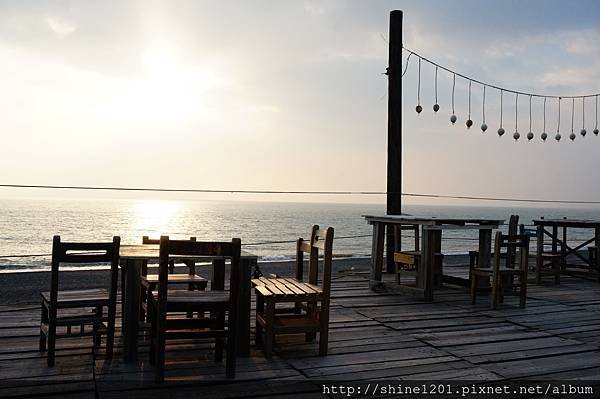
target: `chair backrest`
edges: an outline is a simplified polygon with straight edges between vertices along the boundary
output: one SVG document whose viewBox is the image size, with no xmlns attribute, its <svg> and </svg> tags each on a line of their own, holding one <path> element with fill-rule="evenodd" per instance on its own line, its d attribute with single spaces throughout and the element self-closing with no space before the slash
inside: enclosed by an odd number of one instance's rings
<svg viewBox="0 0 600 399">
<path fill-rule="evenodd" d="M 142 239 L 142 244 L 152 244 L 159 245 L 160 243 L 160 239 L 157 239 L 149 238 L 149 236 L 143 236 Z M 190 241 L 195 241 L 197 240 L 196 237 L 190 237 Z"/>
<path fill-rule="evenodd" d="M 53 237 L 50 298 L 52 305 L 56 305 L 58 295 L 59 283 L 59 267 L 61 263 L 80 264 L 86 264 L 111 263 L 111 273 L 109 294 L 111 300 L 116 298 L 117 291 L 120 237 L 114 236 L 112 242 L 62 242 L 60 236 L 57 235 Z"/>
<path fill-rule="evenodd" d="M 311 236 L 310 240 L 306 240 L 299 238 L 297 242 L 296 273 L 296 278 L 303 281 L 303 260 L 304 254 L 309 254 L 309 261 L 308 282 L 317 285 L 319 273 L 319 251 L 323 252 L 323 276 L 322 280 L 323 286 L 323 291 L 327 293 L 330 291 L 331 280 L 332 252 L 334 233 L 334 227 L 321 228 L 317 225 L 313 225 L 311 231 Z"/>
<path fill-rule="evenodd" d="M 494 253 L 494 261 L 493 266 L 496 271 L 502 266 L 506 268 L 518 268 L 522 270 L 527 270 L 528 266 L 529 250 L 529 236 L 525 235 L 506 235 L 498 231 L 495 236 Z M 501 252 L 502 248 L 506 248 L 508 253 L 513 252 L 515 256 L 502 256 Z M 504 265 L 501 265 L 502 261 L 504 261 Z"/>
<path fill-rule="evenodd" d="M 168 290 L 168 278 L 169 256 L 194 256 L 212 258 L 223 261 L 226 259 L 231 259 L 230 282 L 230 300 L 232 307 L 234 313 L 238 307 L 241 275 L 240 263 L 241 249 L 241 239 L 235 238 L 228 242 L 215 242 L 183 240 L 170 240 L 168 236 L 161 236 L 160 240 L 158 298 L 159 314 L 162 317 L 165 313 L 165 305 L 167 300 Z"/>
<path fill-rule="evenodd" d="M 508 228 L 508 235 L 517 235 L 518 233 L 518 229 L 519 215 L 515 214 L 510 216 Z"/>
</svg>

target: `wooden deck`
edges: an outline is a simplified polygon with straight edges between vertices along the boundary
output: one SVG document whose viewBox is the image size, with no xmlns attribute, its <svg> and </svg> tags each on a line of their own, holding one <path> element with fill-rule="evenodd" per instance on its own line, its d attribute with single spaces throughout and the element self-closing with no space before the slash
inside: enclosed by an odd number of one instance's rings
<svg viewBox="0 0 600 399">
<path fill-rule="evenodd" d="M 38 352 L 39 307 L 34 305 L 14 307 L 0 306 L 0 397 L 121 398 L 147 397 L 258 398 L 322 398 L 319 380 L 354 381 L 375 379 L 426 380 L 499 380 L 529 378 L 536 380 L 577 379 L 600 381 L 600 283 L 565 276 L 560 286 L 530 284 L 527 308 L 519 309 L 517 297 L 508 297 L 499 310 L 490 311 L 487 297 L 481 297 L 476 307 L 471 305 L 465 288 L 449 287 L 436 292 L 434 304 L 391 293 L 374 293 L 368 289 L 368 276 L 364 274 L 341 274 L 333 280 L 330 349 L 328 357 L 318 357 L 318 343 L 305 344 L 302 336 L 287 336 L 278 340 L 276 356 L 266 361 L 260 351 L 253 349 L 251 357 L 239 359 L 237 377 L 234 381 L 224 381 L 224 366 L 213 362 L 209 343 L 175 343 L 168 347 L 166 383 L 158 386 L 153 381 L 153 369 L 147 363 L 148 343 L 140 336 L 140 361 L 135 364 L 122 364 L 119 345 L 116 357 L 111 363 L 92 353 L 90 338 L 59 339 L 56 367 L 47 369 L 44 354 Z"/>
</svg>

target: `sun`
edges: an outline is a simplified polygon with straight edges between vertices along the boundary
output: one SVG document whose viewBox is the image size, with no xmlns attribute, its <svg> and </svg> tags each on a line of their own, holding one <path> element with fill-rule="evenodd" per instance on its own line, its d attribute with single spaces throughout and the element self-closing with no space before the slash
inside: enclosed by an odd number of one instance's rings
<svg viewBox="0 0 600 399">
<path fill-rule="evenodd" d="M 209 89 L 223 85 L 223 80 L 218 78 L 209 68 L 194 63 L 190 61 L 184 62 L 177 47 L 164 41 L 159 41 L 149 45 L 140 53 L 141 65 L 140 72 L 134 77 L 124 81 L 118 94 L 111 103 L 110 112 L 114 118 L 127 122 L 152 124 L 154 126 L 173 126 L 185 121 L 202 115 L 206 108 L 206 93 Z"/>
</svg>

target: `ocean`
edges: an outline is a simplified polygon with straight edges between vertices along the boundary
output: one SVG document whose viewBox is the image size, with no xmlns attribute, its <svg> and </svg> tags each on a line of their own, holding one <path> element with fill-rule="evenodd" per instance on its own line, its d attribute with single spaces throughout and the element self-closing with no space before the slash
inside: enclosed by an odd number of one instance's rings
<svg viewBox="0 0 600 399">
<path fill-rule="evenodd" d="M 360 216 L 366 214 L 384 214 L 384 204 L 352 204 L 230 201 L 180 201 L 172 200 L 55 199 L 11 200 L 0 200 L 0 272 L 36 271 L 49 270 L 52 236 L 58 234 L 66 241 L 95 241 L 110 240 L 113 235 L 120 235 L 122 243 L 140 243 L 143 235 L 155 237 L 165 234 L 173 238 L 186 238 L 193 236 L 208 240 L 241 238 L 245 249 L 255 253 L 263 262 L 293 259 L 295 251 L 295 239 L 309 235 L 310 225 L 333 226 L 335 230 L 334 255 L 338 257 L 364 257 L 370 254 L 372 228 Z M 403 212 L 419 216 L 456 217 L 486 217 L 506 219 L 513 213 L 520 214 L 520 223 L 531 224 L 532 219 L 540 217 L 600 218 L 600 209 L 469 206 L 440 206 L 406 205 Z M 463 253 L 477 247 L 475 231 L 446 231 L 442 251 L 446 253 Z M 570 241 L 575 242 L 590 235 L 589 231 L 572 231 Z M 405 237 L 405 245 L 409 245 L 410 237 Z"/>
</svg>

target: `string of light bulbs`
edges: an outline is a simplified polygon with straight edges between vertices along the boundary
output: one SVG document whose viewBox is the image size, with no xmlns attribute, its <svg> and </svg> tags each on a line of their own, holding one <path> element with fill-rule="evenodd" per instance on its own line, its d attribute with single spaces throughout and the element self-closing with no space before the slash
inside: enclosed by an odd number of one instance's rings
<svg viewBox="0 0 600 399">
<path fill-rule="evenodd" d="M 451 99 L 452 111 L 450 122 L 454 125 L 458 120 L 455 109 L 456 81 L 457 76 L 468 82 L 468 108 L 466 126 L 469 130 L 474 123 L 471 117 L 471 110 L 472 88 L 473 83 L 481 85 L 483 91 L 481 132 L 485 132 L 488 128 L 486 121 L 486 90 L 491 88 L 500 91 L 500 124 L 497 134 L 502 137 L 505 133 L 503 122 L 504 92 L 515 94 L 515 130 L 513 134 L 513 139 L 518 140 L 521 136 L 518 130 L 518 102 L 519 96 L 526 96 L 529 100 L 529 130 L 526 136 L 529 142 L 535 137 L 532 126 L 533 112 L 532 102 L 534 98 L 543 99 L 543 130 L 539 137 L 545 142 L 548 137 L 546 130 L 547 109 L 546 104 L 548 99 L 557 99 L 557 131 L 555 137 L 556 142 L 561 140 L 560 128 L 561 108 L 561 99 L 571 99 L 571 133 L 569 137 L 573 142 L 577 136 L 574 131 L 575 107 L 575 99 L 581 99 L 581 127 L 580 134 L 583 138 L 587 135 L 585 112 L 585 103 L 587 98 L 595 97 L 595 125 L 593 131 L 594 135 L 598 136 L 598 99 L 599 93 L 580 95 L 548 95 L 514 90 L 481 81 L 467 76 L 437 63 L 403 46 L 403 50 L 407 52 L 406 64 L 403 69 L 402 76 L 406 74 L 410 60 L 413 55 L 418 58 L 418 87 L 416 113 L 420 114 L 423 110 L 421 102 L 421 65 L 423 61 L 435 67 L 435 102 L 432 110 L 437 113 L 440 108 L 438 101 L 438 70 L 444 70 L 452 75 L 452 94 Z"/>
</svg>

